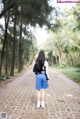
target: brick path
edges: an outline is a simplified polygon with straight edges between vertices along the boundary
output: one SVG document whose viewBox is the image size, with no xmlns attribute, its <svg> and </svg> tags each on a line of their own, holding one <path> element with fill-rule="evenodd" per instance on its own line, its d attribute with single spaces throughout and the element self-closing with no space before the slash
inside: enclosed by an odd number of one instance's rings
<svg viewBox="0 0 80 119">
<path fill-rule="evenodd" d="M 36 108 L 36 95 L 35 97 L 36 92 L 34 87 L 35 83 L 35 76 L 32 72 L 30 68 L 28 71 L 25 71 L 17 77 L 12 81 L 7 83 L 7 84 L 0 87 L 0 113 L 3 112 L 7 112 L 8 118 L 6 119 L 80 119 L 80 87 L 72 81 L 66 78 L 61 74 L 51 69 L 50 70 L 50 76 L 49 87 L 46 91 L 46 105 L 44 109 L 40 108 L 41 109 Z"/>
</svg>

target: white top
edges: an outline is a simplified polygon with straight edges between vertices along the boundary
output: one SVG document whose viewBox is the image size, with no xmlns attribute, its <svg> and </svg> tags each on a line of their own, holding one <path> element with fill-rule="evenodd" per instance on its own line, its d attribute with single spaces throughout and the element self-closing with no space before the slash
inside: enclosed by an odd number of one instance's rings
<svg viewBox="0 0 80 119">
<path fill-rule="evenodd" d="M 49 65 L 47 61 L 45 61 L 44 65 L 46 68 L 46 73 L 49 79 Z"/>
</svg>

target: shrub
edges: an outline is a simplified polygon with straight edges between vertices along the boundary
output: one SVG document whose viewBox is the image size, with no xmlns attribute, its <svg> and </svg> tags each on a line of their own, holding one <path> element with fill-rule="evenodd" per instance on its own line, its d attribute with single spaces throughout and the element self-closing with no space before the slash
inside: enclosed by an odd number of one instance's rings
<svg viewBox="0 0 80 119">
<path fill-rule="evenodd" d="M 66 63 L 62 63 L 61 68 L 68 68 L 69 67 Z"/>
<path fill-rule="evenodd" d="M 9 79 L 9 75 L 5 74 L 0 76 L 0 80 L 5 80 Z"/>
<path fill-rule="evenodd" d="M 76 71 L 80 71 L 80 64 L 78 64 L 74 67 L 77 68 L 79 69 Z"/>
</svg>

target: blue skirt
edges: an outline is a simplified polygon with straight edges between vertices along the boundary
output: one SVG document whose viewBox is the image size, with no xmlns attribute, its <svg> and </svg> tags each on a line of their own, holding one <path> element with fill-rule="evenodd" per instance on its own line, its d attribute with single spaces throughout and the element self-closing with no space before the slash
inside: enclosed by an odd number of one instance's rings
<svg viewBox="0 0 80 119">
<path fill-rule="evenodd" d="M 48 85 L 45 74 L 37 74 L 36 77 L 36 87 L 35 87 L 37 90 L 44 89 L 48 88 Z"/>
</svg>

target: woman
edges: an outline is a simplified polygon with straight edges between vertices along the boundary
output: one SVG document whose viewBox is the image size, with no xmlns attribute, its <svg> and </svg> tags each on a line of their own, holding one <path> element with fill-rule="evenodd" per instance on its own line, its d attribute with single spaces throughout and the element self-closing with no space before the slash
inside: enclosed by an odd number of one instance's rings
<svg viewBox="0 0 80 119">
<path fill-rule="evenodd" d="M 48 88 L 48 82 L 49 78 L 48 71 L 45 70 L 48 70 L 48 63 L 49 62 L 45 61 L 45 56 L 44 51 L 40 51 L 40 52 L 36 60 L 35 64 L 33 68 L 33 71 L 36 75 L 36 83 L 37 97 L 37 107 L 41 107 L 40 106 L 44 108 L 45 104 L 45 89 Z"/>
</svg>

